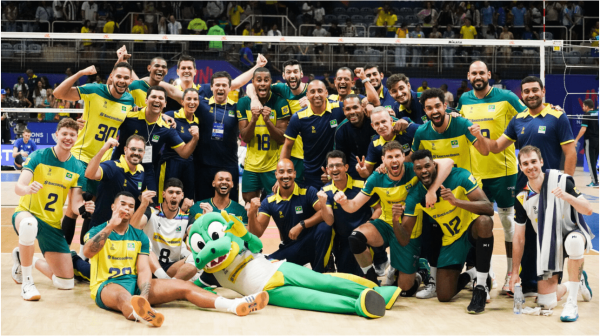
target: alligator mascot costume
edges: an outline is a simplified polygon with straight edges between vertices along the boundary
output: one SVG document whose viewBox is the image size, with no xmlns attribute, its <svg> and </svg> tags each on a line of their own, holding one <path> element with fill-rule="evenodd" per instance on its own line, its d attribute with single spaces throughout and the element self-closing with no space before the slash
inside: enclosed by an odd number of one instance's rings
<svg viewBox="0 0 600 336">
<path fill-rule="evenodd" d="M 378 287 L 375 283 L 353 275 L 341 273 L 320 274 L 304 267 L 286 261 L 268 260 L 261 252 L 263 245 L 259 238 L 249 232 L 239 220 L 223 211 L 219 213 L 209 213 L 198 218 L 190 229 L 188 239 L 188 245 L 192 252 L 196 267 L 214 275 L 221 286 L 245 295 L 265 291 L 269 294 L 269 304 L 290 308 L 347 314 L 355 314 L 369 318 L 378 318 L 384 316 L 386 309 L 391 309 L 401 291 L 398 287 L 390 286 Z"/>
</svg>

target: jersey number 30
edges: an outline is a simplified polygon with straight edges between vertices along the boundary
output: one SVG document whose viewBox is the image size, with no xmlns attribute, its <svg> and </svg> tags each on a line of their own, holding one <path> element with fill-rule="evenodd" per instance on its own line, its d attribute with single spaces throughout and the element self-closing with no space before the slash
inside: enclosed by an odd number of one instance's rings
<svg viewBox="0 0 600 336">
<path fill-rule="evenodd" d="M 100 124 L 98 128 L 98 134 L 96 134 L 95 139 L 99 141 L 106 142 L 107 139 L 115 136 L 117 129 L 113 127 L 108 127 L 108 126 L 104 124 Z"/>
</svg>

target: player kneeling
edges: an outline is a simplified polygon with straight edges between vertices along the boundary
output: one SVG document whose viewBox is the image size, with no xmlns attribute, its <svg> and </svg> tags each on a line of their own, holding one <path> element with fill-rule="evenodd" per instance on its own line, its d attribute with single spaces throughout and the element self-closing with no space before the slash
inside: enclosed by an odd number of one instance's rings
<svg viewBox="0 0 600 336">
<path fill-rule="evenodd" d="M 23 164 L 23 170 L 15 187 L 15 193 L 21 197 L 12 219 L 13 226 L 19 237 L 19 246 L 12 251 L 13 264 L 12 277 L 15 282 L 22 285 L 21 296 L 28 301 L 38 301 L 41 296 L 34 284 L 32 274 L 32 265 L 51 279 L 55 287 L 62 289 L 72 289 L 74 285 L 74 275 L 69 246 L 61 229 L 61 221 L 63 214 L 63 207 L 68 195 L 73 212 L 85 216 L 94 211 L 94 203 L 83 199 L 80 179 L 84 174 L 84 167 L 69 153 L 78 135 L 78 125 L 73 119 L 65 118 L 58 123 L 56 134 L 57 144 L 53 147 L 34 151 Z M 36 238 L 45 260 L 34 257 L 34 245 Z"/>
<path fill-rule="evenodd" d="M 226 299 L 204 290 L 187 281 L 175 279 L 152 279 L 149 261 L 149 239 L 142 231 L 130 225 L 130 219 L 134 212 L 135 200 L 129 192 L 121 192 L 116 196 L 111 208 L 113 212 L 109 221 L 91 229 L 85 237 L 84 255 L 91 260 L 92 270 L 90 280 L 91 296 L 100 308 L 119 311 L 130 320 L 144 320 L 157 327 L 161 326 L 165 317 L 150 307 L 154 305 L 179 300 L 186 300 L 202 308 L 214 308 L 243 316 L 265 307 L 268 302 L 268 294 L 263 292 L 237 299 Z"/>
<path fill-rule="evenodd" d="M 591 215 L 593 211 L 592 206 L 576 188 L 572 177 L 557 170 L 550 169 L 543 172 L 542 167 L 544 163 L 540 150 L 533 146 L 525 146 L 519 151 L 518 160 L 521 169 L 528 179 L 527 187 L 518 193 L 515 205 L 515 220 L 516 226 L 513 247 L 513 275 L 510 282 L 510 288 L 512 292 L 515 284 L 520 281 L 518 273 L 524 249 L 525 239 L 525 226 L 528 218 L 536 233 L 537 246 L 538 305 L 545 310 L 553 309 L 564 294 L 569 293 L 560 318 L 564 322 L 575 322 L 578 318 L 577 293 L 582 292 L 584 301 L 591 301 L 592 293 L 588 283 L 587 275 L 583 269 L 585 252 L 589 251 L 594 236 L 581 214 Z M 563 270 L 564 256 L 569 258 L 568 268 L 569 282 L 559 285 Z M 536 244 L 534 240 L 527 244 Z"/>
</svg>

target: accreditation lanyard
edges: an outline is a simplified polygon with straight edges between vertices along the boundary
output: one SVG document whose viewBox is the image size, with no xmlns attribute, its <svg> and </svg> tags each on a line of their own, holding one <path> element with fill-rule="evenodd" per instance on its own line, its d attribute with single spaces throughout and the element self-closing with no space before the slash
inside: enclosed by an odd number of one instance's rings
<svg viewBox="0 0 600 336">
<path fill-rule="evenodd" d="M 148 125 L 146 122 L 147 131 L 148 135 L 145 148 L 145 152 L 143 158 L 142 163 L 152 163 L 152 150 L 153 148 L 150 141 L 157 142 L 158 138 L 156 139 L 152 138 L 152 133 L 158 122 L 158 119 L 157 121 L 153 126 L 151 131 L 148 127 Z"/>
<path fill-rule="evenodd" d="M 226 112 L 227 107 L 226 103 L 225 106 L 223 110 L 223 114 L 222 118 L 220 122 L 217 122 L 217 104 L 215 101 L 214 112 L 214 119 L 212 133 L 211 140 L 222 141 L 223 141 L 224 133 L 224 120 Z"/>
</svg>

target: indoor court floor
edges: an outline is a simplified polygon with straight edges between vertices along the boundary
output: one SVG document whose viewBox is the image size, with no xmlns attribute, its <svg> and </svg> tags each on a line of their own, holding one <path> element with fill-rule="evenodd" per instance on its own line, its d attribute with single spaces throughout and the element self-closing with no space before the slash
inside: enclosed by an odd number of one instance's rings
<svg viewBox="0 0 600 336">
<path fill-rule="evenodd" d="M 487 305 L 485 313 L 478 315 L 466 314 L 466 308 L 470 301 L 472 292 L 464 290 L 450 303 L 440 303 L 435 299 L 421 300 L 414 298 L 399 298 L 395 305 L 382 319 L 370 320 L 352 315 L 342 315 L 298 310 L 269 306 L 263 310 L 245 317 L 198 308 L 187 302 L 175 302 L 154 307 L 166 316 L 162 328 L 152 328 L 145 324 L 128 321 L 121 314 L 100 309 L 90 297 L 89 284 L 77 281 L 74 290 L 62 291 L 54 288 L 51 281 L 36 270 L 33 274 L 38 289 L 42 296 L 40 302 L 25 302 L 20 295 L 20 287 L 14 283 L 10 275 L 12 263 L 10 253 L 18 243 L 18 239 L 12 227 L 11 218 L 19 199 L 14 193 L 14 184 L 19 175 L 15 173 L 2 173 L 1 175 L 1 232 L 2 236 L 1 257 L 1 296 L 2 334 L 59 334 L 63 335 L 82 334 L 158 334 L 163 335 L 186 334 L 334 334 L 338 335 L 355 334 L 371 335 L 376 334 L 443 334 L 458 335 L 519 334 L 538 335 L 567 334 L 599 334 L 599 282 L 598 237 L 594 241 L 594 251 L 585 256 L 585 266 L 594 295 L 592 302 L 584 302 L 579 298 L 579 321 L 572 323 L 562 323 L 559 318 L 565 298 L 560 302 L 551 317 L 519 315 L 513 315 L 513 299 L 499 294 L 500 288 L 491 290 L 492 302 Z M 502 229 L 497 214 L 494 219 L 495 248 L 492 263 L 499 287 L 503 285 L 506 266 Z M 594 206 L 594 215 L 585 218 L 598 236 L 598 189 L 585 187 L 589 182 L 589 175 L 578 168 L 575 179 L 579 189 Z M 272 222 L 262 238 L 266 253 L 274 251 L 279 243 L 278 230 Z M 80 222 L 71 248 L 79 251 Z M 223 296 L 234 297 L 239 295 L 229 290 L 217 290 Z M 526 306 L 535 306 L 533 298 L 527 298 Z"/>
</svg>

